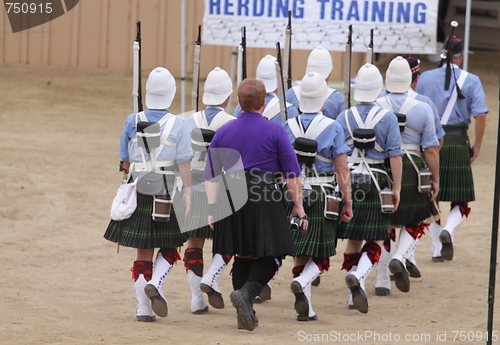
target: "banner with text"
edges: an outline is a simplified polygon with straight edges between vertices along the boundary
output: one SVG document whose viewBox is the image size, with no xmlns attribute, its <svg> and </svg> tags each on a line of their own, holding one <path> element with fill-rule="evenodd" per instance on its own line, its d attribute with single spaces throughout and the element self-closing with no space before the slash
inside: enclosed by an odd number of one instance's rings
<svg viewBox="0 0 500 345">
<path fill-rule="evenodd" d="M 203 44 L 237 46 L 241 43 L 241 28 L 246 27 L 247 47 L 274 48 L 277 41 L 284 43 L 288 14 L 290 9 L 292 17 L 292 48 L 310 50 L 319 45 L 331 51 L 343 51 L 348 33 L 348 26 L 352 24 L 353 30 L 352 48 L 354 52 L 365 52 L 370 40 L 370 30 L 374 28 L 374 52 L 379 53 L 406 53 L 433 54 L 436 50 L 436 41 L 438 0 L 405 0 L 399 1 L 381 0 L 213 0 L 205 0 L 205 9 L 203 23 Z"/>
</svg>

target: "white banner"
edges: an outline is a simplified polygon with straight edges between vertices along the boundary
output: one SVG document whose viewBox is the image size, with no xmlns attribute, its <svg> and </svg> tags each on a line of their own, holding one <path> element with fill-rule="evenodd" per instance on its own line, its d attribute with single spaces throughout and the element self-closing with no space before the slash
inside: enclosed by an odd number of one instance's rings
<svg viewBox="0 0 500 345">
<path fill-rule="evenodd" d="M 353 24 L 353 52 L 365 52 L 370 40 L 370 30 L 374 28 L 374 53 L 433 54 L 436 50 L 436 41 L 438 0 L 404 0 L 400 1 L 348 0 L 204 0 L 205 8 L 203 23 L 203 44 L 237 46 L 241 43 L 241 28 L 246 27 L 247 47 L 275 48 L 278 40 L 283 47 L 289 9 L 292 13 L 292 48 L 311 50 L 320 45 L 331 51 L 343 51 L 348 33 L 348 25 Z"/>
</svg>

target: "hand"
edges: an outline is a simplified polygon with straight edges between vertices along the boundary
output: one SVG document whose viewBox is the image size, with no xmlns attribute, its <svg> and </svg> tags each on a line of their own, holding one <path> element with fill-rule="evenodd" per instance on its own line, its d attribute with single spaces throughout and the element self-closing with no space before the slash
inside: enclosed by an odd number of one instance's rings
<svg viewBox="0 0 500 345">
<path fill-rule="evenodd" d="M 209 215 L 208 218 L 208 224 L 209 226 L 212 230 L 213 232 L 214 228 L 214 220 L 215 222 L 214 216 Z"/>
<path fill-rule="evenodd" d="M 438 195 L 439 191 L 439 182 L 431 181 L 431 194 L 430 201 L 434 201 Z"/>
<path fill-rule="evenodd" d="M 340 214 L 340 220 L 346 222 L 348 222 L 353 218 L 352 203 L 347 204 L 347 203 L 343 205 Z"/>
<path fill-rule="evenodd" d="M 470 163 L 473 163 L 478 156 L 479 155 L 480 147 L 476 145 L 474 145 L 471 150 L 471 154 Z"/>
<path fill-rule="evenodd" d="M 396 212 L 398 208 L 400 200 L 400 193 L 398 189 L 398 191 L 394 191 L 393 189 L 393 200 L 394 208 L 394 212 Z"/>
<path fill-rule="evenodd" d="M 189 192 L 185 192 L 187 193 L 184 193 L 182 201 L 182 206 L 184 209 L 184 217 L 187 217 L 190 211 L 191 205 L 191 193 Z"/>
<path fill-rule="evenodd" d="M 303 219 L 306 214 L 302 205 L 298 206 L 295 205 L 291 213 L 290 218 L 290 219 L 295 216 L 301 218 L 299 224 L 301 228 L 305 231 L 307 231 L 308 225 L 308 221 L 307 219 Z"/>
</svg>

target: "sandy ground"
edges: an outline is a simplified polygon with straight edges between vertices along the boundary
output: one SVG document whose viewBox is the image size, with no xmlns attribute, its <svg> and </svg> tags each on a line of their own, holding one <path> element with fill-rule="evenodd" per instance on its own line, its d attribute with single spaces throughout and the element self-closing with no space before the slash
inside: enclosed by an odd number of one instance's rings
<svg viewBox="0 0 500 345">
<path fill-rule="evenodd" d="M 294 298 L 288 287 L 291 279 L 291 259 L 285 260 L 282 270 L 273 280 L 272 300 L 256 307 L 261 324 L 252 332 L 237 330 L 235 312 L 228 299 L 231 287 L 227 270 L 220 282 L 227 308 L 199 316 L 190 314 L 188 285 L 181 262 L 174 268 L 166 283 L 165 291 L 170 311 L 169 316 L 154 323 L 136 323 L 134 315 L 136 303 L 130 271 L 136 250 L 122 247 L 118 255 L 115 245 L 102 237 L 109 220 L 109 208 L 121 178 L 118 172 L 118 140 L 126 117 L 132 110 L 131 79 L 130 75 L 48 70 L 0 68 L 0 157 L 3 162 L 0 166 L 0 262 L 0 344 L 247 344 L 286 344 L 304 342 L 388 344 L 403 342 L 417 344 L 458 343 L 485 343 L 488 308 L 487 304 L 498 105 L 498 77 L 500 53 L 477 52 L 471 57 L 469 70 L 482 78 L 490 111 L 482 152 L 474 165 L 477 201 L 472 204 L 472 213 L 456 232 L 454 261 L 436 264 L 431 262 L 428 236 L 424 237 L 416 252 L 422 279 L 412 279 L 411 292 L 403 294 L 394 287 L 389 297 L 374 296 L 373 272 L 368 281 L 369 314 L 362 314 L 346 307 L 347 290 L 340 267 L 345 243 L 340 242 L 330 270 L 322 276 L 321 286 L 313 289 L 313 302 L 319 321 L 304 323 L 295 322 L 293 306 Z M 207 266 L 211 256 L 211 241 L 204 246 Z M 179 112 L 180 92 L 171 110 Z M 448 207 L 446 203 L 442 208 L 446 215 Z M 499 329 L 500 323 L 495 320 L 495 329 Z"/>
</svg>

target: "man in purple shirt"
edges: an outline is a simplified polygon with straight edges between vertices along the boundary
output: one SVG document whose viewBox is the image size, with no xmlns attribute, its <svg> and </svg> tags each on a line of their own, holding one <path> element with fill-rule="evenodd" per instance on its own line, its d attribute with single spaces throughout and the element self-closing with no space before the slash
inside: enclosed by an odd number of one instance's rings
<svg viewBox="0 0 500 345">
<path fill-rule="evenodd" d="M 231 301 L 237 312 L 238 327 L 252 331 L 257 325 L 258 320 L 253 309 L 254 299 L 274 275 L 280 266 L 282 257 L 291 254 L 293 250 L 292 238 L 283 203 L 281 188 L 277 185 L 274 173 L 282 173 L 295 205 L 291 216 L 299 218 L 299 223 L 303 230 L 307 230 L 308 222 L 302 203 L 302 192 L 301 173 L 294 150 L 284 129 L 279 125 L 266 119 L 261 115 L 265 105 L 266 92 L 263 82 L 255 79 L 245 79 L 238 88 L 239 103 L 243 111 L 237 119 L 220 128 L 215 135 L 208 149 L 209 155 L 204 175 L 209 206 L 208 211 L 208 222 L 214 230 L 213 252 L 223 255 L 236 255 L 233 265 L 232 274 L 233 291 L 230 295 Z M 244 185 L 248 194 L 248 200 L 242 200 L 241 193 L 231 193 L 232 188 L 226 186 Z M 220 214 L 228 210 L 228 204 L 233 212 L 224 217 Z M 227 173 L 220 175 L 223 168 Z M 219 180 L 224 181 L 221 185 L 219 190 Z M 241 206 L 237 209 L 239 200 Z"/>
</svg>

